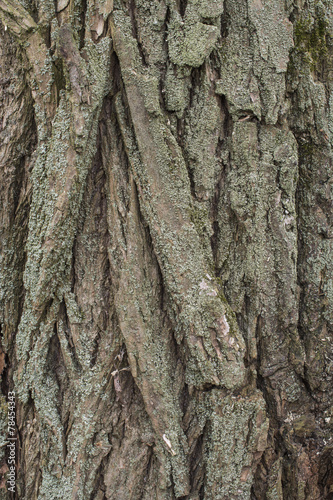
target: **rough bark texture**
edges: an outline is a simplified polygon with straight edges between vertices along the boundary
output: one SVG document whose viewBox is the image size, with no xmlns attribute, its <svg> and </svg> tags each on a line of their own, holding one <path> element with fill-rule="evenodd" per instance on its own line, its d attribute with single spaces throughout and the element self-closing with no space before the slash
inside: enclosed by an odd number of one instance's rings
<svg viewBox="0 0 333 500">
<path fill-rule="evenodd" d="M 0 0 L 0 122 L 1 346 L 0 353 L 1 499 L 145 500 L 198 499 L 316 500 L 333 498 L 332 379 L 333 278 L 332 273 L 333 12 L 331 0 L 9 0 Z M 7 392 L 15 390 L 17 402 L 17 487 L 14 496 L 6 491 Z"/>
</svg>

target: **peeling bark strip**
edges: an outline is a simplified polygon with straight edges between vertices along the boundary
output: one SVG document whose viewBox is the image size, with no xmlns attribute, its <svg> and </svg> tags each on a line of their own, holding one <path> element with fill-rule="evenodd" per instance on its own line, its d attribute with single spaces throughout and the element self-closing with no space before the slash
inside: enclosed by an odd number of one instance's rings
<svg viewBox="0 0 333 500">
<path fill-rule="evenodd" d="M 0 224 L 0 379 L 0 499 L 189 500 L 318 500 L 331 498 L 333 491 L 332 327 L 333 323 L 332 228 L 333 58 L 333 10 L 331 1 L 209 0 L 132 0 L 123 2 L 108 0 L 0 0 L 0 197 L 1 201 Z M 11 394 L 15 393 L 15 471 L 9 471 L 7 430 Z M 15 494 L 8 492 L 8 472 L 15 476 Z"/>
</svg>

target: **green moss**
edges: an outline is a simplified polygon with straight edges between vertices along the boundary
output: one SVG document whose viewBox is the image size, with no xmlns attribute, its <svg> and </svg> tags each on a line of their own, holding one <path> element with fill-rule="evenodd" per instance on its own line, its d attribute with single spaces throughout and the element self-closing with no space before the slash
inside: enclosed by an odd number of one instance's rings
<svg viewBox="0 0 333 500">
<path fill-rule="evenodd" d="M 312 17 L 302 18 L 296 22 L 294 30 L 295 50 L 303 54 L 304 60 L 308 62 L 312 70 L 316 69 L 317 65 L 328 55 L 327 46 L 328 24 L 324 17 L 322 16 L 312 20 Z"/>
<path fill-rule="evenodd" d="M 299 145 L 299 156 L 301 161 L 308 160 L 312 158 L 313 154 L 316 151 L 316 147 L 313 142 L 306 142 Z"/>
<path fill-rule="evenodd" d="M 188 210 L 189 216 L 197 231 L 200 236 L 204 236 L 205 231 L 207 223 L 208 217 L 206 206 L 204 206 L 197 204 L 199 205 L 192 205 Z"/>
</svg>

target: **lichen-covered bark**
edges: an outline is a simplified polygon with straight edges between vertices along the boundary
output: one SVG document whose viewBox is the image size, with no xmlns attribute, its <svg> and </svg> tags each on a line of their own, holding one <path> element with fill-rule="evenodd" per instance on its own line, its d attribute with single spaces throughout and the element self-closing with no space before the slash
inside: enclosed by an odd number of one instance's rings
<svg viewBox="0 0 333 500">
<path fill-rule="evenodd" d="M 107 0 L 0 0 L 0 102 L 1 291 L 0 498 L 41 499 L 91 499 L 321 500 L 333 496 L 332 389 L 332 325 L 333 321 L 332 244 L 333 48 L 333 13 L 331 1 L 211 0 L 132 0 L 123 2 Z M 14 496 L 6 487 L 7 391 L 17 392 L 17 482 Z"/>
</svg>

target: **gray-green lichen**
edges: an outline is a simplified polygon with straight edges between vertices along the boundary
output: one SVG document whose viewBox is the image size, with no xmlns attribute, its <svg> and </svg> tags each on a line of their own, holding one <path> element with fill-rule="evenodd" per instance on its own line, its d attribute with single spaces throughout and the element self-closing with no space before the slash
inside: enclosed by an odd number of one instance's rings
<svg viewBox="0 0 333 500">
<path fill-rule="evenodd" d="M 204 61 L 206 57 L 210 54 L 216 43 L 218 36 L 218 29 L 214 26 L 206 25 L 200 22 L 184 22 L 176 12 L 168 25 L 168 41 L 169 53 L 171 62 L 180 66 L 186 66 L 199 67 Z"/>
<path fill-rule="evenodd" d="M 205 448 L 205 459 L 207 471 L 205 487 L 205 498 L 210 499 L 222 500 L 226 498 L 232 498 L 239 499 L 250 498 L 250 492 L 252 484 L 254 471 L 258 462 L 254 459 L 253 454 L 260 456 L 266 447 L 266 443 L 268 427 L 268 422 L 261 394 L 255 394 L 246 398 L 231 396 L 221 399 L 219 392 L 214 389 L 207 400 L 210 413 L 209 433 L 206 439 Z"/>
<path fill-rule="evenodd" d="M 184 110 L 188 103 L 189 99 L 189 84 L 187 76 L 181 69 L 176 66 L 172 64 L 168 66 L 165 78 L 165 88 L 163 89 L 165 93 L 166 108 L 170 111 L 174 111 L 181 116 Z"/>
<path fill-rule="evenodd" d="M 215 186 L 217 180 L 220 165 L 216 156 L 216 150 L 223 123 L 221 116 L 221 111 L 216 97 L 214 94 L 211 83 L 205 74 L 205 78 L 199 88 L 193 91 L 192 105 L 185 122 L 185 150 L 188 164 L 188 168 L 192 171 L 196 197 L 200 200 L 205 202 L 210 198 Z"/>
<path fill-rule="evenodd" d="M 326 491 L 317 470 L 325 470 L 331 390 L 329 336 L 332 325 L 331 221 L 329 211 L 331 200 L 332 68 L 330 3 L 312 0 L 305 5 L 293 2 L 192 0 L 180 4 L 138 0 L 125 5 L 119 0 L 90 3 L 75 2 L 35 2 L 35 20 L 22 25 L 22 10 L 12 13 L 8 29 L 20 34 L 29 65 L 26 75 L 31 88 L 39 142 L 30 176 L 28 155 L 17 149 L 20 136 L 27 145 L 31 98 L 24 97 L 21 129 L 11 122 L 12 135 L 1 134 L 1 151 L 13 170 L 0 169 L 5 203 L 14 206 L 7 183 L 21 183 L 19 209 L 0 221 L 4 245 L 1 280 L 5 349 L 12 348 L 22 301 L 23 312 L 16 340 L 17 369 L 14 375 L 21 408 L 17 419 L 23 445 L 20 471 L 26 498 L 133 498 L 172 500 L 176 497 L 205 498 L 320 498 Z M 110 26 L 115 50 L 109 72 Z M 266 410 L 272 414 L 269 443 Z M 20 295 L 24 265 L 25 297 Z M 17 123 L 21 99 L 13 114 Z M 28 205 L 31 209 L 29 228 L 26 223 Z M 316 419 L 311 412 L 316 399 Z M 34 193 L 30 204 L 30 182 Z"/>
<path fill-rule="evenodd" d="M 225 95 L 229 104 L 231 113 L 243 118 L 248 114 L 258 117 L 265 116 L 266 123 L 276 124 L 284 99 L 284 73 L 286 72 L 289 59 L 289 51 L 293 44 L 292 25 L 285 14 L 283 2 L 279 1 L 273 5 L 268 2 L 259 3 L 254 1 L 250 1 L 247 8 L 232 2 L 227 3 L 230 22 L 227 36 L 219 46 L 218 51 L 221 63 L 221 79 L 216 82 L 216 93 Z M 275 27 L 268 30 L 268 26 Z"/>
</svg>

